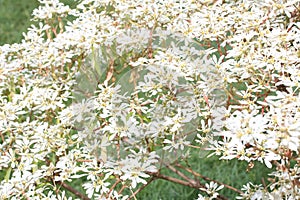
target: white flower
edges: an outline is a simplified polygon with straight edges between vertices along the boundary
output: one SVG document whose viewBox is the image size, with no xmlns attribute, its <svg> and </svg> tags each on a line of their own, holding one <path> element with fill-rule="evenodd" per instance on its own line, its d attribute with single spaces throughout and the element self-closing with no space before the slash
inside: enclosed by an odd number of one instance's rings
<svg viewBox="0 0 300 200">
<path fill-rule="evenodd" d="M 162 149 L 174 153 L 194 147 L 203 151 L 202 146 L 195 146 L 191 139 L 198 128 L 196 145 L 211 144 L 207 149 L 222 159 L 233 159 L 263 162 L 269 169 L 276 163 L 271 176 L 276 177 L 268 188 L 247 183 L 240 198 L 249 199 L 299 199 L 299 168 L 298 164 L 300 123 L 299 68 L 299 0 L 226 1 L 122 0 L 85 0 L 73 2 L 77 5 L 71 8 L 56 0 L 39 0 L 41 5 L 33 11 L 33 20 L 39 21 L 39 25 L 32 25 L 23 36 L 22 43 L 0 46 L 0 168 L 5 176 L 0 185 L 0 199 L 71 199 L 57 183 L 78 180 L 83 181 L 83 191 L 92 199 L 128 199 L 115 188 L 121 187 L 132 189 L 137 188 L 139 184 L 146 184 L 152 173 L 157 172 L 158 153 Z M 207 197 L 199 195 L 199 199 L 212 199 L 217 197 L 221 187 L 211 181 L 202 190 Z M 125 80 L 128 69 L 141 77 L 131 75 L 130 80 Z M 78 97 L 76 88 L 82 90 L 83 98 Z"/>
<path fill-rule="evenodd" d="M 109 176 L 107 176 L 102 179 L 103 178 L 96 177 L 98 178 L 92 181 L 93 182 L 88 182 L 83 184 L 83 188 L 86 189 L 86 192 L 89 198 L 93 198 L 92 197 L 96 191 L 97 194 L 98 193 L 100 192 L 100 194 L 106 194 L 109 190 L 108 186 L 111 184 L 108 182 L 106 182 L 108 177 Z"/>
<path fill-rule="evenodd" d="M 199 189 L 205 192 L 209 195 L 210 198 L 208 199 L 213 199 L 217 197 L 218 197 L 219 194 L 218 191 L 224 188 L 224 185 L 220 185 L 220 187 L 217 183 L 213 182 L 208 183 L 210 184 L 206 183 L 205 186 L 205 188 L 201 188 Z M 199 196 L 202 198 L 204 197 Z"/>
</svg>

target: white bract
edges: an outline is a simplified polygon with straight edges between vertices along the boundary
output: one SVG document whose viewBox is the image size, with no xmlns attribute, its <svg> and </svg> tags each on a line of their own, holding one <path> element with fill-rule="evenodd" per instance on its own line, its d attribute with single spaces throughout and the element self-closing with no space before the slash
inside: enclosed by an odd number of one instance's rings
<svg viewBox="0 0 300 200">
<path fill-rule="evenodd" d="M 32 25 L 24 35 L 21 43 L 0 46 L 0 199 L 73 199 L 64 190 L 68 190 L 83 199 L 120 199 L 135 198 L 139 188 L 156 178 L 161 178 L 201 189 L 198 199 L 217 199 L 222 186 L 214 182 L 204 184 L 188 178 L 173 167 L 181 158 L 190 159 L 189 150 L 209 151 L 210 155 L 216 155 L 228 160 L 237 159 L 251 163 L 258 161 L 273 169 L 270 185 L 262 187 L 249 183 L 244 186 L 239 199 L 300 199 L 299 165 L 300 133 L 300 0 L 223 1 L 219 0 L 196 1 L 154 0 L 78 0 L 73 9 L 56 0 L 39 0 L 41 5 L 33 11 L 33 19 L 39 22 L 38 26 Z M 187 181 L 183 182 L 163 176 L 160 170 L 163 165 Z M 77 184 L 80 179 L 82 193 L 71 187 Z"/>
</svg>

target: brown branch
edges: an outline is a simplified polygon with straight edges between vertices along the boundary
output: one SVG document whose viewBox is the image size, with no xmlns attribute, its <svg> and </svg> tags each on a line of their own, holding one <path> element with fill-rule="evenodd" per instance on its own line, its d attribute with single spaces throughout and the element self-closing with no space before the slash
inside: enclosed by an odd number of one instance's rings
<svg viewBox="0 0 300 200">
<path fill-rule="evenodd" d="M 142 186 L 131 195 L 128 199 L 129 200 L 136 196 L 137 192 L 138 193 L 151 183 L 154 179 L 155 181 L 155 178 L 153 177 L 147 182 L 148 183 Z"/>
<path fill-rule="evenodd" d="M 65 189 L 69 191 L 78 197 L 83 200 L 90 200 L 90 198 L 89 198 L 85 195 L 81 193 L 80 192 L 69 185 L 63 182 L 57 181 L 56 183 L 60 185 Z"/>
<path fill-rule="evenodd" d="M 223 54 L 223 53 L 221 49 L 219 38 L 217 36 L 217 48 L 220 55 L 221 57 Z"/>
<path fill-rule="evenodd" d="M 154 24 L 150 32 L 150 37 L 148 41 L 148 57 L 149 59 L 153 57 L 153 51 L 152 47 L 153 39 L 153 34 L 155 27 L 155 26 Z"/>
<path fill-rule="evenodd" d="M 1 131 L 0 130 L 0 135 L 2 142 L 3 144 L 5 140 L 4 141 L 4 137 Z"/>
<path fill-rule="evenodd" d="M 197 189 L 202 188 L 206 188 L 205 185 L 201 184 L 202 183 L 197 183 L 196 185 L 189 182 L 185 181 L 172 177 L 161 174 L 158 172 L 159 173 L 148 172 L 148 174 L 156 178 L 163 179 L 171 182 L 176 183 L 193 188 Z M 219 195 L 215 198 L 218 200 L 227 200 L 227 198 L 220 195 Z"/>
<path fill-rule="evenodd" d="M 113 78 L 114 72 L 114 61 L 112 58 L 109 63 L 109 68 L 106 74 L 106 78 L 104 82 L 105 83 L 106 81 L 107 85 L 109 81 Z"/>
<path fill-rule="evenodd" d="M 56 29 L 57 31 L 57 26 L 53 27 L 51 28 L 53 29 L 51 29 L 53 33 L 55 36 L 56 37 L 57 37 L 57 33 Z"/>
<path fill-rule="evenodd" d="M 206 187 L 205 186 L 201 184 L 197 185 L 192 184 L 189 182 L 185 181 L 172 177 L 168 176 L 158 173 L 146 172 L 150 175 L 156 178 L 162 179 L 176 183 L 186 186 L 197 189 L 202 188 Z"/>
<path fill-rule="evenodd" d="M 110 194 L 113 190 L 121 181 L 122 180 L 118 179 L 117 180 L 110 189 L 109 192 L 108 192 L 106 197 L 108 198 Z"/>
<path fill-rule="evenodd" d="M 195 180 L 191 179 L 181 172 L 172 166 L 167 164 L 166 163 L 166 167 L 170 169 L 170 170 L 174 172 L 181 177 L 190 183 L 194 185 L 198 186 L 198 184 Z"/>
<path fill-rule="evenodd" d="M 268 189 L 267 188 L 264 178 L 261 179 L 264 189 Z"/>
<path fill-rule="evenodd" d="M 240 194 L 244 194 L 243 193 L 242 191 L 235 188 L 231 186 L 226 184 L 219 181 L 214 180 L 207 177 L 196 172 L 189 168 L 183 166 L 179 164 L 176 164 L 176 166 L 181 168 L 189 172 L 195 176 L 199 177 L 207 181 L 211 181 L 216 183 L 220 185 L 224 185 L 224 187 L 225 187 L 236 192 Z"/>
<path fill-rule="evenodd" d="M 119 191 L 118 194 L 121 194 L 123 191 L 127 186 L 128 185 L 124 184 Z"/>
</svg>

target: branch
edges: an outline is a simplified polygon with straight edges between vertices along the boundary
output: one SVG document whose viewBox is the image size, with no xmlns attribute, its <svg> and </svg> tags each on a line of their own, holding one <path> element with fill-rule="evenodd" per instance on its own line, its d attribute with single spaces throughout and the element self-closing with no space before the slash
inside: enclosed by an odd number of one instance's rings
<svg viewBox="0 0 300 200">
<path fill-rule="evenodd" d="M 162 179 L 176 183 L 186 186 L 193 188 L 198 189 L 202 187 L 204 187 L 204 185 L 200 184 L 201 186 L 192 184 L 189 182 L 185 181 L 172 177 L 164 175 L 159 173 L 148 172 L 146 173 L 156 178 Z"/>
<path fill-rule="evenodd" d="M 167 164 L 166 163 L 166 167 L 170 169 L 170 170 L 174 172 L 181 177 L 190 183 L 194 185 L 199 186 L 199 184 L 194 180 L 188 177 L 184 174 L 172 166 Z"/>
<path fill-rule="evenodd" d="M 117 179 L 117 180 L 110 189 L 109 192 L 108 192 L 106 197 L 108 198 L 113 189 L 122 181 L 119 179 Z"/>
<path fill-rule="evenodd" d="M 191 173 L 195 176 L 199 177 L 207 181 L 212 181 L 220 185 L 224 185 L 224 187 L 225 187 L 236 192 L 240 194 L 244 194 L 243 193 L 242 191 L 235 188 L 231 186 L 221 182 L 211 179 L 196 172 L 189 168 L 183 166 L 179 164 L 177 164 L 175 165 Z"/>
<path fill-rule="evenodd" d="M 198 183 L 196 185 L 189 182 L 185 181 L 172 177 L 164 175 L 159 173 L 148 172 L 146 172 L 150 175 L 156 178 L 162 179 L 176 183 L 193 188 L 197 189 L 201 188 L 205 188 L 204 184 Z M 218 200 L 227 200 L 227 198 L 220 195 L 219 195 L 215 198 Z"/>
<path fill-rule="evenodd" d="M 138 193 L 151 183 L 154 179 L 155 181 L 155 178 L 153 177 L 147 182 L 148 183 L 142 186 L 131 195 L 128 199 L 129 200 L 135 197 L 137 193 Z"/>
<path fill-rule="evenodd" d="M 63 182 L 57 181 L 56 183 L 60 185 L 64 188 L 72 193 L 78 197 L 83 200 L 90 200 L 90 198 L 89 198 L 85 195 L 81 193 L 80 192 L 69 185 Z"/>
<path fill-rule="evenodd" d="M 118 194 L 121 194 L 126 187 L 127 187 L 125 183 L 118 192 Z"/>
</svg>

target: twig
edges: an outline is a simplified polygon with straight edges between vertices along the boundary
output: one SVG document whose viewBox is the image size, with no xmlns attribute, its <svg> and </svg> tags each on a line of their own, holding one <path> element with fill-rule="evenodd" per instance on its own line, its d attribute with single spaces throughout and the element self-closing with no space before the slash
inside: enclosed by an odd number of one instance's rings
<svg viewBox="0 0 300 200">
<path fill-rule="evenodd" d="M 190 183 L 194 185 L 198 185 L 198 184 L 195 180 L 191 179 L 181 172 L 172 166 L 167 164 L 166 163 L 166 167 L 170 169 L 170 170 L 174 172 L 181 177 Z"/>
<path fill-rule="evenodd" d="M 80 162 L 93 162 L 93 160 L 82 159 L 78 159 L 75 161 Z"/>
<path fill-rule="evenodd" d="M 261 180 L 264 187 L 264 189 L 268 189 L 267 188 L 264 178 L 261 179 Z"/>
<path fill-rule="evenodd" d="M 211 179 L 192 170 L 192 169 L 185 167 L 179 164 L 177 164 L 175 165 L 191 173 L 195 176 L 199 177 L 207 181 L 212 181 L 220 185 L 224 185 L 224 187 L 225 187 L 236 192 L 240 194 L 243 194 L 243 192 L 231 186 L 221 182 Z"/>
<path fill-rule="evenodd" d="M 196 184 L 198 185 L 191 184 L 190 182 L 185 181 L 172 177 L 164 175 L 159 173 L 148 172 L 146 172 L 150 175 L 156 178 L 162 179 L 176 183 L 186 186 L 197 189 L 202 188 L 205 186 L 201 184 L 200 185 Z"/>
<path fill-rule="evenodd" d="M 147 182 L 148 183 L 142 186 L 131 195 L 128 199 L 129 200 L 132 198 L 134 198 L 136 195 L 138 193 L 151 183 L 151 182 L 155 180 L 155 177 L 153 177 Z"/>
<path fill-rule="evenodd" d="M 0 130 L 0 135 L 2 142 L 3 144 L 4 142 L 4 137 L 1 131 Z"/>
<path fill-rule="evenodd" d="M 204 184 L 198 183 L 196 185 L 189 182 L 185 181 L 172 177 L 168 176 L 158 173 L 148 172 L 148 174 L 153 176 L 154 177 L 166 180 L 172 182 L 176 183 L 193 188 L 197 189 L 201 188 L 205 188 Z M 219 195 L 214 199 L 221 200 L 227 200 L 227 198 L 220 195 Z"/>
<path fill-rule="evenodd" d="M 126 187 L 127 187 L 126 184 L 124 184 L 119 191 L 118 194 L 121 194 Z"/>
<path fill-rule="evenodd" d="M 118 185 L 121 181 L 119 178 L 113 185 L 110 189 L 108 193 L 107 194 L 107 198 L 108 198 L 113 189 Z"/>
<path fill-rule="evenodd" d="M 153 51 L 152 47 L 153 39 L 153 32 L 155 28 L 155 26 L 154 24 L 150 32 L 150 37 L 148 43 L 148 57 L 150 60 L 153 56 Z"/>
<path fill-rule="evenodd" d="M 80 192 L 69 185 L 63 182 L 57 181 L 56 183 L 60 185 L 64 188 L 72 193 L 78 197 L 83 200 L 90 200 L 90 198 L 89 198 L 85 195 L 81 193 Z"/>
</svg>

